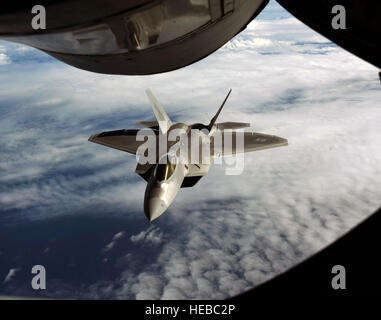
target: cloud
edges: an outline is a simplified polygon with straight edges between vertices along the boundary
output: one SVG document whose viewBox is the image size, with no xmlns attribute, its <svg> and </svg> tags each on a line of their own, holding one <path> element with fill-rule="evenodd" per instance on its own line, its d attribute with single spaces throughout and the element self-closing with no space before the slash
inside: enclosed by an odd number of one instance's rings
<svg viewBox="0 0 381 320">
<path fill-rule="evenodd" d="M 0 53 L 0 65 L 8 64 L 10 63 L 9 58 L 6 54 L 2 53 Z"/>
<path fill-rule="evenodd" d="M 11 63 L 9 56 L 8 56 L 6 47 L 0 45 L 0 66 L 3 65 L 5 65 Z"/>
<path fill-rule="evenodd" d="M 123 231 L 116 233 L 113 238 L 114 241 L 121 239 L 124 235 L 126 233 Z"/>
<path fill-rule="evenodd" d="M 4 279 L 3 282 L 4 284 L 9 282 L 14 278 L 16 274 L 20 269 L 21 268 L 13 268 L 11 269 L 10 269 L 7 275 Z"/>
<path fill-rule="evenodd" d="M 22 55 L 13 47 L 7 51 L 13 63 L 1 66 L 0 81 L 0 135 L 0 219 L 46 219 L 53 216 L 88 212 L 95 216 L 111 211 L 116 215 L 131 220 L 131 229 L 116 233 L 107 245 L 102 244 L 104 252 L 110 252 L 118 242 L 118 258 L 115 263 L 118 271 L 112 280 L 95 282 L 84 289 L 77 287 L 72 292 L 82 297 L 105 298 L 158 299 L 185 298 L 189 299 L 226 298 L 255 286 L 288 268 L 324 247 L 361 221 L 379 206 L 381 183 L 379 178 L 381 165 L 379 120 L 381 116 L 379 82 L 376 69 L 334 45 L 293 18 L 255 21 L 242 33 L 217 52 L 191 66 L 169 73 L 145 77 L 106 76 L 86 72 L 49 60 L 44 60 L 33 51 L 33 59 L 24 61 L 12 58 Z M 242 176 L 224 176 L 224 167 L 216 165 L 194 188 L 182 189 L 169 211 L 148 228 L 143 211 L 145 181 L 134 175 L 136 163 L 133 156 L 86 142 L 91 133 L 133 127 L 135 121 L 152 119 L 153 115 L 144 93 L 145 87 L 150 87 L 174 121 L 209 123 L 230 87 L 234 89 L 218 121 L 243 121 L 251 123 L 255 131 L 277 135 L 288 139 L 289 147 L 256 152 L 245 156 L 245 169 Z M 131 241 L 120 241 L 124 236 Z"/>
<path fill-rule="evenodd" d="M 123 237 L 125 233 L 124 231 L 119 231 L 121 232 L 116 233 L 113 237 L 111 242 L 106 245 L 103 249 L 103 252 L 108 252 L 112 249 L 113 249 L 117 242 L 121 240 Z"/>
<path fill-rule="evenodd" d="M 143 245 L 156 245 L 161 243 L 163 238 L 163 234 L 160 230 L 159 228 L 152 226 L 145 230 L 142 231 L 136 235 L 131 235 L 130 239 L 133 243 L 137 244 L 141 243 Z"/>
</svg>

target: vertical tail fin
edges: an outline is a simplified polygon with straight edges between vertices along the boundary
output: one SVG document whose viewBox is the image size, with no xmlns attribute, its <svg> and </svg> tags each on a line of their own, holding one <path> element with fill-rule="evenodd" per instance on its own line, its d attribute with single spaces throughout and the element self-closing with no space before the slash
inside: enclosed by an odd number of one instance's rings
<svg viewBox="0 0 381 320">
<path fill-rule="evenodd" d="M 208 129 L 210 132 L 217 119 L 222 109 L 230 94 L 232 90 L 231 88 L 230 90 L 222 104 L 218 110 L 216 114 L 211 120 L 208 126 Z"/>
<path fill-rule="evenodd" d="M 168 131 L 168 129 L 171 127 L 172 123 L 165 111 L 158 101 L 154 96 L 150 89 L 146 89 L 146 93 L 150 102 L 151 102 L 153 110 L 157 120 L 158 120 L 160 129 L 163 135 L 164 134 Z"/>
</svg>

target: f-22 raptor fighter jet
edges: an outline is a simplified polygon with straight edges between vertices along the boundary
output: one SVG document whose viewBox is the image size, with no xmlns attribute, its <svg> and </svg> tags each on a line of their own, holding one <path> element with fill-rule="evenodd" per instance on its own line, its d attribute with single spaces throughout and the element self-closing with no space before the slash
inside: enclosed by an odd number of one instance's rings
<svg viewBox="0 0 381 320">
<path fill-rule="evenodd" d="M 145 215 L 151 222 L 163 214 L 174 200 L 180 189 L 194 186 L 208 171 L 215 157 L 238 154 L 288 145 L 287 140 L 276 136 L 244 131 L 241 129 L 250 127 L 249 123 L 228 122 L 216 123 L 218 117 L 231 92 L 231 89 L 216 114 L 207 125 L 198 123 L 190 125 L 182 123 L 172 123 L 170 118 L 148 88 L 146 92 L 152 105 L 157 121 L 138 121 L 137 124 L 145 128 L 141 130 L 132 129 L 104 132 L 95 134 L 90 137 L 89 141 L 136 155 L 138 160 L 136 172 L 148 182 L 145 193 L 144 206 Z"/>
</svg>

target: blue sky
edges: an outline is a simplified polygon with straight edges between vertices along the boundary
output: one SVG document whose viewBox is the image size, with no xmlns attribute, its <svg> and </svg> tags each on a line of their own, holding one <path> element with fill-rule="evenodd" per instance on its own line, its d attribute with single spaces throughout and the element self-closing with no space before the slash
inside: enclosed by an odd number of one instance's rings
<svg viewBox="0 0 381 320">
<path fill-rule="evenodd" d="M 242 292 L 283 271 L 327 245 L 377 209 L 381 197 L 379 107 L 381 97 L 376 69 L 334 45 L 293 18 L 273 1 L 267 9 L 240 34 L 219 50 L 202 61 L 173 72 L 150 76 L 114 76 L 95 74 L 70 67 L 34 49 L 1 41 L 0 46 L 0 239 L 0 293 L 72 297 L 150 299 L 185 298 L 222 298 Z M 172 119 L 188 123 L 209 121 L 231 87 L 233 92 L 221 115 L 220 121 L 246 121 L 251 123 L 254 131 L 278 135 L 289 140 L 289 147 L 257 152 L 245 156 L 245 172 L 240 176 L 224 176 L 224 167 L 216 165 L 194 188 L 182 190 L 169 211 L 151 225 L 143 214 L 144 181 L 134 174 L 136 163 L 134 156 L 87 142 L 88 137 L 95 132 L 133 127 L 136 121 L 154 119 L 150 105 L 144 94 L 146 87 L 151 88 Z M 38 293 L 30 289 L 30 271 L 33 264 L 44 264 L 47 268 L 48 280 L 46 292 Z"/>
</svg>

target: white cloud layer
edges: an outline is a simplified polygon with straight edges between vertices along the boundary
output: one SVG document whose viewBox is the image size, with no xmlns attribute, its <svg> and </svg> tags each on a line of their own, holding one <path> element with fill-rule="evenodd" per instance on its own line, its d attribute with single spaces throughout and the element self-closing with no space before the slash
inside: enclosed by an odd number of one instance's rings
<svg viewBox="0 0 381 320">
<path fill-rule="evenodd" d="M 130 237 L 130 239 L 134 244 L 140 243 L 143 245 L 156 245 L 161 243 L 162 242 L 163 234 L 160 230 L 159 228 L 152 226 L 145 230 L 144 230 L 137 234 Z"/>
<path fill-rule="evenodd" d="M 16 274 L 20 269 L 18 268 L 12 268 L 12 270 L 11 268 L 3 281 L 4 284 L 9 282 L 14 278 Z"/>
<path fill-rule="evenodd" d="M 121 232 L 116 233 L 113 237 L 111 242 L 106 245 L 103 249 L 103 252 L 108 252 L 113 249 L 117 242 L 121 240 L 123 237 L 125 232 L 121 231 Z"/>
</svg>

